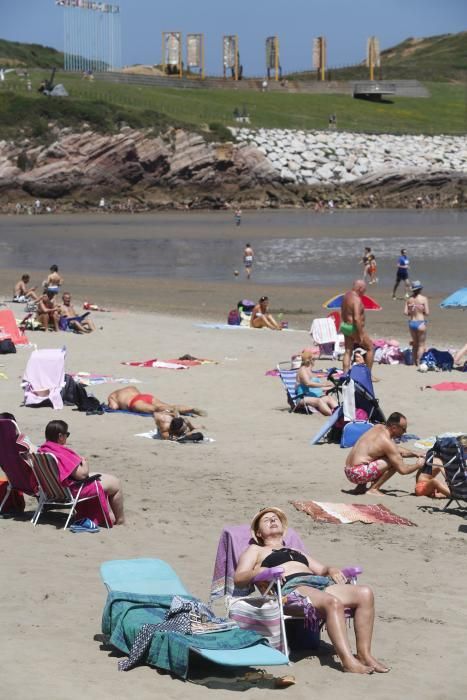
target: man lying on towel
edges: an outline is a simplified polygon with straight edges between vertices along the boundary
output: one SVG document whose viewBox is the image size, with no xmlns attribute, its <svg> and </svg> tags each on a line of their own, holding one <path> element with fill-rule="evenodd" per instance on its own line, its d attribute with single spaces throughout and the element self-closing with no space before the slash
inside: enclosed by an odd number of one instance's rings
<svg viewBox="0 0 467 700">
<path fill-rule="evenodd" d="M 397 472 L 403 475 L 410 474 L 421 468 L 425 461 L 425 453 L 417 450 L 407 449 L 395 444 L 394 440 L 401 437 L 407 430 L 407 420 L 405 416 L 397 411 L 390 415 L 385 424 L 378 424 L 363 434 L 351 449 L 347 457 L 345 468 L 345 474 L 348 480 L 356 485 L 355 494 L 363 494 L 367 492 L 367 484 L 369 483 L 368 493 L 381 494 L 380 487 L 384 483 Z M 405 457 L 417 457 L 417 461 L 413 464 L 404 464 Z"/>
<path fill-rule="evenodd" d="M 127 386 L 111 393 L 107 399 L 107 403 L 110 409 L 117 410 L 127 410 L 139 413 L 144 413 L 153 414 L 155 420 L 157 425 L 156 413 L 166 413 L 175 418 L 178 414 L 185 415 L 195 415 L 202 416 L 207 415 L 206 412 L 198 408 L 181 405 L 168 404 L 148 393 L 140 393 L 138 389 L 134 386 Z"/>
</svg>

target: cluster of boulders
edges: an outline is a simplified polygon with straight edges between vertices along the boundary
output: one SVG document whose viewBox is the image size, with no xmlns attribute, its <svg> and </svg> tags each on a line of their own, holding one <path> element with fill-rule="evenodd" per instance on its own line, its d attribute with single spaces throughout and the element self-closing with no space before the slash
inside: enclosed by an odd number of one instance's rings
<svg viewBox="0 0 467 700">
<path fill-rule="evenodd" d="M 277 129 L 254 129 L 240 128 L 233 131 L 238 141 L 256 146 L 266 157 L 284 182 L 302 183 L 309 185 L 349 183 L 368 175 L 392 171 L 407 173 L 440 171 L 467 172 L 467 141 L 464 137 L 446 136 L 375 135 L 332 131 L 301 131 Z"/>
</svg>

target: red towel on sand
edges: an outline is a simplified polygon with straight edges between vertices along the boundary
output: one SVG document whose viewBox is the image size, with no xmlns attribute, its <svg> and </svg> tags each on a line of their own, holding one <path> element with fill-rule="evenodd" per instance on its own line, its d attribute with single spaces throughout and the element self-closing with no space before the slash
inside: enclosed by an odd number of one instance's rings
<svg viewBox="0 0 467 700">
<path fill-rule="evenodd" d="M 434 389 L 438 391 L 467 391 L 467 383 L 459 382 L 444 382 L 426 387 Z"/>
</svg>

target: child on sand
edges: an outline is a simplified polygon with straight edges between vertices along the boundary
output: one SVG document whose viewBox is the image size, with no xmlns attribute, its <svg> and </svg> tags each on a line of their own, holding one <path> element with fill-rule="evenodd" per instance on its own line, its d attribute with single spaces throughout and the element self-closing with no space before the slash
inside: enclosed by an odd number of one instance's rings
<svg viewBox="0 0 467 700">
<path fill-rule="evenodd" d="M 433 498 L 443 498 L 450 497 L 450 491 L 445 482 L 440 480 L 439 476 L 443 477 L 444 473 L 443 467 L 436 465 L 436 459 L 435 464 L 427 463 L 420 469 L 416 472 L 415 496 L 425 496 Z"/>
</svg>

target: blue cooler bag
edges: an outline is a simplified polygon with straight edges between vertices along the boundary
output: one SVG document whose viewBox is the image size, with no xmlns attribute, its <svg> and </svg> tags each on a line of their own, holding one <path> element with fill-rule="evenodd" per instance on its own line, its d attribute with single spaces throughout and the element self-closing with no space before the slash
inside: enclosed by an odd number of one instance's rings
<svg viewBox="0 0 467 700">
<path fill-rule="evenodd" d="M 346 424 L 343 429 L 341 438 L 340 447 L 343 448 L 347 448 L 352 447 L 363 434 L 373 427 L 373 424 L 367 421 L 353 421 Z"/>
</svg>

